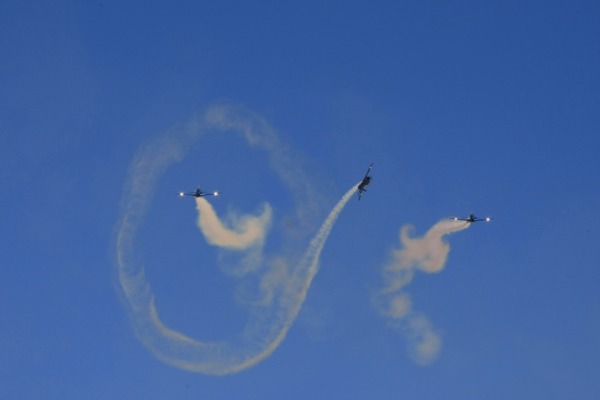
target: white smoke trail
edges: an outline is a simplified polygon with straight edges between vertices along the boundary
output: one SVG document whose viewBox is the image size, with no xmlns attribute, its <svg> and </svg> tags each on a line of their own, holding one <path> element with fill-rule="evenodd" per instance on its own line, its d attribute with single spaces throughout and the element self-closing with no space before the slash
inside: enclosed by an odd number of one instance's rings
<svg viewBox="0 0 600 400">
<path fill-rule="evenodd" d="M 320 255 L 333 226 L 339 215 L 348 201 L 356 192 L 357 183 L 349 189 L 332 210 L 313 239 L 312 239 L 296 272 L 292 277 L 291 281 L 298 290 L 292 290 L 290 296 L 290 301 L 294 310 L 290 314 L 290 324 L 296 316 L 306 296 L 307 292 L 314 277 L 318 271 Z"/>
<path fill-rule="evenodd" d="M 411 238 L 408 233 L 414 228 L 408 225 L 403 227 L 400 231 L 400 240 L 402 247 L 398 249 L 392 249 L 392 257 L 383 269 L 384 287 L 375 294 L 374 302 L 380 313 L 389 320 L 392 325 L 405 334 L 409 344 L 409 351 L 412 357 L 418 364 L 425 365 L 433 361 L 441 348 L 441 336 L 434 328 L 425 315 L 415 313 L 412 309 L 412 302 L 410 296 L 402 290 L 412 281 L 416 269 L 429 273 L 438 273 L 444 268 L 450 248 L 449 244 L 443 240 L 443 236 L 469 228 L 470 224 L 463 221 L 441 220 L 432 227 L 423 237 Z"/>
<path fill-rule="evenodd" d="M 268 155 L 273 169 L 300 202 L 297 205 L 297 218 L 304 222 L 313 216 L 316 202 L 311 195 L 310 181 L 290 155 L 285 145 L 281 144 L 271 128 L 261 119 L 243 110 L 218 106 L 210 108 L 201 118 L 194 119 L 181 129 L 172 130 L 164 137 L 147 144 L 133 161 L 123 197 L 121 215 L 115 240 L 115 247 L 119 286 L 136 335 L 150 352 L 165 363 L 191 371 L 215 375 L 231 374 L 253 366 L 270 355 L 284 339 L 299 311 L 318 268 L 320 254 L 336 219 L 348 200 L 356 190 L 355 186 L 338 202 L 314 237 L 300 262 L 293 262 L 293 257 L 284 255 L 270 258 L 258 285 L 264 292 L 263 300 L 250 307 L 249 321 L 244 330 L 238 334 L 219 341 L 203 341 L 189 337 L 166 326 L 161 320 L 155 306 L 155 299 L 150 285 L 146 280 L 136 244 L 136 233 L 143 220 L 157 181 L 171 163 L 182 158 L 190 144 L 209 131 L 232 131 L 241 133 L 249 145 L 264 149 Z M 211 244 L 237 251 L 262 247 L 271 218 L 271 207 L 266 205 L 260 217 L 249 217 L 232 223 L 233 229 L 226 228 L 205 200 L 197 202 L 200 228 Z"/>
</svg>

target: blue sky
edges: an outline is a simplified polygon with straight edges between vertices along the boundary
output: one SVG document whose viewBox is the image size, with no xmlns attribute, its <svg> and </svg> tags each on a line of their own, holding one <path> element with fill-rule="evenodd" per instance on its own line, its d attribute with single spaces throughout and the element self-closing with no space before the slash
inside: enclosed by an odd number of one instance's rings
<svg viewBox="0 0 600 400">
<path fill-rule="evenodd" d="M 13 399 L 372 398 L 448 399 L 565 398 L 596 399 L 600 394 L 600 305 L 598 261 L 600 113 L 600 5 L 595 1 L 449 2 L 434 1 L 374 2 L 133 2 L 10 1 L 0 4 L 0 157 L 2 233 L 0 295 L 0 397 Z M 125 264 L 145 273 L 162 324 L 200 343 L 225 343 L 229 360 L 263 351 L 257 339 L 270 340 L 270 328 L 291 317 L 282 341 L 250 367 L 220 376 L 187 370 L 165 361 L 192 353 L 165 345 L 161 362 L 124 289 L 117 252 L 125 219 L 133 213 L 138 218 Z M 412 303 L 410 314 L 394 320 L 383 314 L 378 295 L 386 284 L 385 269 L 405 247 L 398 237 L 402 228 L 411 224 L 410 238 L 421 238 L 442 219 L 472 212 L 495 220 L 441 238 L 451 246 L 443 264 L 432 274 L 412 265 L 412 279 L 400 292 Z M 224 223 L 233 226 L 232 216 L 259 215 L 265 202 L 273 209 L 263 243 L 250 246 L 261 255 L 254 265 L 241 253 L 210 244 L 197 226 L 196 201 L 175 194 L 198 186 L 224 194 L 208 200 Z M 253 304 L 272 288 L 282 288 L 302 266 L 301 259 L 334 206 L 373 162 L 373 182 L 360 202 L 352 196 L 335 221 L 319 255 L 319 268 L 294 314 L 286 305 L 259 313 Z M 425 364 L 415 357 L 414 318 L 425 318 L 440 345 Z M 210 366 L 221 352 L 193 355 Z M 245 337 L 249 326 L 261 334 Z"/>
</svg>

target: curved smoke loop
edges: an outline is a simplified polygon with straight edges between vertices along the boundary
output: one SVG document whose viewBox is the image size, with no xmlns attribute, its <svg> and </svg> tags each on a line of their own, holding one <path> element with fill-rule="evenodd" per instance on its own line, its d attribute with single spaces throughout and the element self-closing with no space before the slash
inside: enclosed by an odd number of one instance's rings
<svg viewBox="0 0 600 400">
<path fill-rule="evenodd" d="M 136 233 L 143 220 L 157 182 L 169 165 L 183 158 L 188 147 L 206 133 L 213 131 L 231 131 L 241 134 L 250 146 L 261 148 L 267 152 L 272 169 L 276 172 L 297 200 L 297 218 L 303 221 L 316 205 L 310 195 L 310 182 L 286 151 L 285 147 L 265 121 L 250 112 L 226 106 L 215 106 L 180 129 L 173 130 L 143 147 L 132 163 L 122 201 L 122 211 L 115 243 L 119 284 L 137 337 L 153 355 L 168 364 L 191 371 L 215 375 L 231 374 L 253 366 L 270 355 L 284 339 L 299 311 L 312 281 L 318 270 L 320 254 L 337 217 L 356 189 L 356 184 L 338 202 L 310 243 L 303 257 L 297 263 L 282 257 L 272 260 L 261 278 L 260 287 L 264 294 L 263 300 L 252 307 L 250 321 L 242 333 L 221 341 L 202 341 L 187 336 L 164 325 L 156 310 L 154 296 L 136 252 Z M 231 229 L 223 225 L 208 202 L 201 198 L 196 201 L 199 215 L 198 225 L 210 244 L 235 250 L 256 249 L 261 250 L 271 218 L 271 207 L 266 203 L 260 216 L 246 216 L 235 220 Z"/>
</svg>

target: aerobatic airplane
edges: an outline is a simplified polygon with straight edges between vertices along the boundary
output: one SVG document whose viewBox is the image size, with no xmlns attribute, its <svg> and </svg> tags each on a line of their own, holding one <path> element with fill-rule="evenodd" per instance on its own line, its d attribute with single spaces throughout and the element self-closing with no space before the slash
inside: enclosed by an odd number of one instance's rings
<svg viewBox="0 0 600 400">
<path fill-rule="evenodd" d="M 491 217 L 479 218 L 477 217 L 472 213 L 466 218 L 453 217 L 450 219 L 456 220 L 465 221 L 469 223 L 477 222 L 482 221 L 489 222 L 493 219 Z"/>
<path fill-rule="evenodd" d="M 358 200 L 360 201 L 362 194 L 362 192 L 366 192 L 365 186 L 369 185 L 371 181 L 371 176 L 369 176 L 369 174 L 372 168 L 373 164 L 374 163 L 371 163 L 364 177 L 361 182 L 357 187 L 358 191 Z"/>
<path fill-rule="evenodd" d="M 216 196 L 217 196 L 222 193 L 216 191 L 214 192 L 204 192 L 199 188 L 201 187 L 197 187 L 193 192 L 180 192 L 178 193 L 181 197 L 186 196 L 193 196 L 196 198 L 198 198 L 211 195 Z"/>
</svg>

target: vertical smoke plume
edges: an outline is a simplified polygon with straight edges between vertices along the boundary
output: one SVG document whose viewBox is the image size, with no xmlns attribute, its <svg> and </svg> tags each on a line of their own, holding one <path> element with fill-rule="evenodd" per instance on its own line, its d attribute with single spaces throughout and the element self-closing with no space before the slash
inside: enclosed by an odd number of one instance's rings
<svg viewBox="0 0 600 400">
<path fill-rule="evenodd" d="M 444 240 L 444 236 L 468 228 L 470 224 L 464 221 L 442 220 L 437 223 L 422 237 L 410 238 L 409 233 L 414 228 L 405 225 L 400 231 L 401 248 L 392 249 L 390 259 L 383 268 L 384 287 L 375 294 L 374 302 L 380 313 L 387 318 L 391 325 L 403 333 L 408 341 L 410 354 L 417 363 L 423 365 L 430 363 L 437 355 L 441 347 L 441 338 L 425 315 L 414 312 L 410 296 L 402 290 L 412 281 L 416 269 L 429 273 L 438 273 L 444 268 L 450 248 L 449 244 Z"/>
<path fill-rule="evenodd" d="M 140 247 L 136 239 L 138 229 L 143 221 L 158 180 L 170 164 L 183 158 L 191 144 L 209 132 L 238 132 L 249 145 L 266 151 L 272 168 L 297 200 L 296 216 L 301 222 L 314 219 L 316 203 L 310 181 L 286 146 L 280 142 L 275 133 L 264 120 L 244 110 L 223 106 L 211 107 L 202 117 L 192 119 L 189 123 L 144 146 L 132 162 L 122 201 L 122 213 L 118 222 L 115 244 L 118 284 L 134 330 L 138 338 L 151 353 L 165 363 L 191 371 L 215 375 L 231 374 L 253 366 L 270 355 L 283 340 L 301 308 L 313 278 L 318 271 L 320 254 L 339 214 L 357 187 L 352 187 L 336 205 L 314 237 L 300 261 L 288 253 L 258 258 L 266 265 L 251 272 L 258 274 L 259 288 L 264 293 L 261 301 L 249 305 L 249 321 L 243 331 L 219 341 L 202 341 L 171 329 L 162 322 L 155 305 L 156 301 L 140 260 Z M 223 223 L 205 199 L 199 199 L 197 203 L 199 227 L 209 243 L 224 250 L 261 252 L 272 217 L 271 207 L 266 203 L 260 216 L 231 217 L 227 224 Z"/>
</svg>

